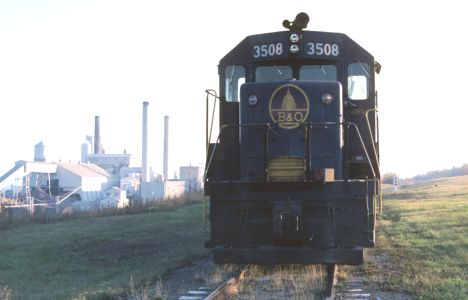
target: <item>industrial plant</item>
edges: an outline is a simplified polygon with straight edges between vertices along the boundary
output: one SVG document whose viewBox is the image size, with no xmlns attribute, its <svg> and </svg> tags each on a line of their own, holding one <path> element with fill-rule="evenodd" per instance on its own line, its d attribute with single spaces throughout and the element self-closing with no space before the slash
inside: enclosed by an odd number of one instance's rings
<svg viewBox="0 0 468 300">
<path fill-rule="evenodd" d="M 164 138 L 163 169 L 162 176 L 155 176 L 153 172 L 149 172 L 148 161 L 148 102 L 143 102 L 142 129 L 142 155 L 141 166 L 130 166 L 131 154 L 125 153 L 108 154 L 104 151 L 101 139 L 100 117 L 95 115 L 94 126 L 94 136 L 86 136 L 85 141 L 81 145 L 81 162 L 50 162 L 46 160 L 45 146 L 42 141 L 35 145 L 34 154 L 34 161 L 18 160 L 10 170 L 0 177 L 0 209 L 27 209 L 31 214 L 38 209 L 51 209 L 57 212 L 68 210 L 76 211 L 85 210 L 94 210 L 106 208 L 122 208 L 131 205 L 140 204 L 180 197 L 184 194 L 199 191 L 203 188 L 202 183 L 202 173 L 200 167 L 188 166 L 181 166 L 179 179 L 169 179 L 168 172 L 169 148 L 169 116 L 164 116 Z"/>
</svg>

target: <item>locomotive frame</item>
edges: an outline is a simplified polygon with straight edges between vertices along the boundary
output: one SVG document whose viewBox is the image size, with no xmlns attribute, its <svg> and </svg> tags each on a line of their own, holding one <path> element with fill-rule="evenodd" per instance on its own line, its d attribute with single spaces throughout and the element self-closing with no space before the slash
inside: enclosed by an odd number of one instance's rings
<svg viewBox="0 0 468 300">
<path fill-rule="evenodd" d="M 207 155 L 205 173 L 205 195 L 210 196 L 210 239 L 205 246 L 213 248 L 214 263 L 246 263 L 269 264 L 298 263 L 359 264 L 363 262 L 363 248 L 374 246 L 376 217 L 382 207 L 380 178 L 377 104 L 377 93 L 375 89 L 375 73 L 380 72 L 380 66 L 368 52 L 344 34 L 312 31 L 305 31 L 309 17 L 301 12 L 292 23 L 286 20 L 282 24 L 290 30 L 249 36 L 228 53 L 219 63 L 220 97 L 211 90 L 207 90 Z M 215 142 L 211 144 L 208 108 L 210 95 L 219 100 L 219 135 Z"/>
</svg>

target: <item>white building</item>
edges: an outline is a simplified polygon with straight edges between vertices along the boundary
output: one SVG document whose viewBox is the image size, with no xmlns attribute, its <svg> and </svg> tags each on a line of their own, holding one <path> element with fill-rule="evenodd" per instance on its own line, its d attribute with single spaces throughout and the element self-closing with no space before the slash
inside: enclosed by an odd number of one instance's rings
<svg viewBox="0 0 468 300">
<path fill-rule="evenodd" d="M 168 180 L 163 182 L 142 182 L 140 186 L 140 195 L 143 200 L 144 201 L 159 200 L 171 198 L 175 198 L 179 197 L 183 195 L 185 191 L 185 182 L 183 181 L 172 180 Z"/>
<path fill-rule="evenodd" d="M 102 191 L 110 189 L 111 185 L 108 180 L 110 176 L 105 170 L 98 166 L 93 164 L 69 163 L 57 163 L 57 171 L 51 178 L 59 181 L 57 183 L 60 188 L 62 193 L 71 192 L 77 190 L 76 194 L 79 195 L 79 199 L 82 201 L 95 201 L 103 197 Z"/>
<path fill-rule="evenodd" d="M 184 166 L 180 167 L 180 180 L 184 181 L 185 183 L 185 192 L 188 192 L 187 193 L 200 191 L 203 187 L 203 172 L 202 168 L 201 168 L 197 166 Z"/>
</svg>

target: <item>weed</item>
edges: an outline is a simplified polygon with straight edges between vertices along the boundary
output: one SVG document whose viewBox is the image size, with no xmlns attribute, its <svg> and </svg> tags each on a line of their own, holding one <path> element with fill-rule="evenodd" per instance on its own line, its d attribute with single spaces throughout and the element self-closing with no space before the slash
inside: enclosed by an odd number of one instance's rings
<svg viewBox="0 0 468 300">
<path fill-rule="evenodd" d="M 6 286 L 0 286 L 0 300 L 11 300 L 12 298 L 12 290 L 10 289 Z"/>
</svg>

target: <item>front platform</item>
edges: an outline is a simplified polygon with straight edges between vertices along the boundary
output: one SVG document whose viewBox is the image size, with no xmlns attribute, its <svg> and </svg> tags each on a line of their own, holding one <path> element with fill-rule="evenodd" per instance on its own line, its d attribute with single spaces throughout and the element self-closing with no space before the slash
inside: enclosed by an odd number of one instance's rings
<svg viewBox="0 0 468 300">
<path fill-rule="evenodd" d="M 269 247 L 247 248 L 233 248 L 229 249 L 217 246 L 213 250 L 213 256 L 214 262 L 218 264 L 231 263 L 244 263 L 267 264 L 342 264 L 355 265 L 363 263 L 363 248 L 330 249 L 314 249 L 307 247 Z"/>
</svg>

